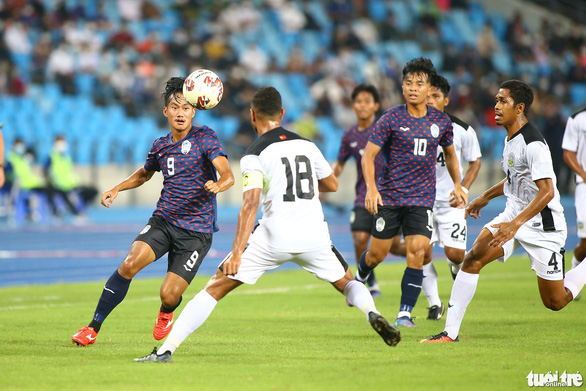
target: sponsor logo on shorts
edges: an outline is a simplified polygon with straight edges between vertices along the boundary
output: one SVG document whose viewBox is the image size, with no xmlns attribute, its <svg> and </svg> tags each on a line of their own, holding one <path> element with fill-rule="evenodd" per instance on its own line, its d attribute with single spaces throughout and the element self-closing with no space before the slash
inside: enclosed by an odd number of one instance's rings
<svg viewBox="0 0 586 391">
<path fill-rule="evenodd" d="M 560 375 L 558 370 L 553 374 L 551 370 L 546 374 L 530 372 L 526 377 L 528 382 L 529 387 L 577 387 L 581 387 L 583 383 L 583 378 L 578 370 L 576 374 L 568 373 L 565 371 Z"/>
<path fill-rule="evenodd" d="M 350 215 L 350 223 L 353 224 L 355 222 L 356 216 L 355 212 L 353 210 Z"/>
<path fill-rule="evenodd" d="M 151 226 L 152 225 L 146 225 L 140 233 L 140 235 L 147 233 L 150 230 Z"/>
<path fill-rule="evenodd" d="M 385 227 L 385 220 L 381 217 L 379 217 L 376 221 L 376 225 L 375 227 L 378 232 L 382 232 Z"/>
<path fill-rule="evenodd" d="M 537 227 L 541 226 L 541 223 L 540 222 L 536 222 L 532 224 L 532 227 Z"/>
<path fill-rule="evenodd" d="M 561 272 L 561 270 L 559 269 L 555 270 L 549 270 L 548 269 L 547 274 L 556 274 Z"/>
</svg>

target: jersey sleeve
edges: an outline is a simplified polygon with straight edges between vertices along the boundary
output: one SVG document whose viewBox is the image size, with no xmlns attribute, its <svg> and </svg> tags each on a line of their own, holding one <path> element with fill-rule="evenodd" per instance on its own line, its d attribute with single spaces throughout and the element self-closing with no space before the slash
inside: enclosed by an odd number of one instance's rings
<svg viewBox="0 0 586 391">
<path fill-rule="evenodd" d="M 208 133 L 204 136 L 201 141 L 204 148 L 205 154 L 210 162 L 219 156 L 227 156 L 227 155 L 223 147 L 216 134 L 210 128 Z"/>
<path fill-rule="evenodd" d="M 144 169 L 147 171 L 161 171 L 161 168 L 158 161 L 157 157 L 158 149 L 156 145 L 157 142 L 155 141 L 152 146 L 151 149 L 148 154 L 147 157 L 146 161 L 144 165 Z"/>
<path fill-rule="evenodd" d="M 315 152 L 314 155 L 315 156 L 314 161 L 317 179 L 320 180 L 326 178 L 332 174 L 332 168 L 319 149 L 314 145 Z"/>
<path fill-rule="evenodd" d="M 380 147 L 382 147 L 389 138 L 390 138 L 392 130 L 391 123 L 391 112 L 392 111 L 388 110 L 378 119 L 374 126 L 371 134 L 368 141 L 373 143 Z"/>
<path fill-rule="evenodd" d="M 578 146 L 578 134 L 579 134 L 576 122 L 572 117 L 568 118 L 562 142 L 562 149 L 567 150 L 573 152 L 577 152 Z"/>
<path fill-rule="evenodd" d="M 443 132 L 442 136 L 439 142 L 439 145 L 443 147 L 449 146 L 453 144 L 453 126 L 451 120 L 448 120 L 445 124 L 445 132 Z"/>
<path fill-rule="evenodd" d="M 464 132 L 465 136 L 463 141 L 462 150 L 462 156 L 466 161 L 471 162 L 475 161 L 482 156 L 481 151 L 476 133 L 474 129 L 470 125 L 467 130 Z"/>
<path fill-rule="evenodd" d="M 554 173 L 552 160 L 550 151 L 546 144 L 542 142 L 532 142 L 527 145 L 527 161 L 531 174 L 532 180 L 535 181 L 546 178 L 554 178 L 555 174 Z"/>
<path fill-rule="evenodd" d="M 341 163 L 345 163 L 351 155 L 350 153 L 349 140 L 349 136 L 350 132 L 346 131 L 343 135 L 339 151 L 337 157 L 337 161 Z"/>
</svg>

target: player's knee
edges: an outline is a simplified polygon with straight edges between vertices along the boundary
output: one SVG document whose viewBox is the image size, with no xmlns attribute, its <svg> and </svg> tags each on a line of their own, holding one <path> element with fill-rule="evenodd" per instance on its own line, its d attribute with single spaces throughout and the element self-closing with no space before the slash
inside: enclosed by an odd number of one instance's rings
<svg viewBox="0 0 586 391">
<path fill-rule="evenodd" d="M 553 311 L 558 311 L 562 309 L 567 305 L 567 301 L 562 299 L 554 298 L 550 298 L 548 299 L 544 299 L 543 302 L 546 307 L 547 308 Z"/>
<path fill-rule="evenodd" d="M 375 266 L 382 262 L 386 256 L 386 252 L 376 251 L 371 248 L 366 254 L 365 259 L 367 265 L 371 266 Z"/>
<path fill-rule="evenodd" d="M 121 265 L 119 266 L 118 271 L 121 276 L 127 279 L 131 279 L 137 274 L 140 269 L 131 257 L 127 257 Z"/>
<path fill-rule="evenodd" d="M 478 274 L 482 268 L 483 264 L 480 258 L 476 252 L 472 249 L 465 255 L 461 270 L 468 273 Z"/>
<path fill-rule="evenodd" d="M 445 251 L 446 257 L 451 261 L 457 264 L 461 264 L 463 262 L 465 254 L 465 251 L 463 250 L 451 248 L 446 248 Z"/>
</svg>

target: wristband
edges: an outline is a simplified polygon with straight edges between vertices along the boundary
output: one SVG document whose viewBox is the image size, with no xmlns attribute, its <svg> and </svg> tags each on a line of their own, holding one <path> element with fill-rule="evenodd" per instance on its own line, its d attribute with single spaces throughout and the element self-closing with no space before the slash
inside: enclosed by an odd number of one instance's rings
<svg viewBox="0 0 586 391">
<path fill-rule="evenodd" d="M 461 187 L 462 191 L 467 195 L 469 194 L 469 191 L 466 187 L 462 186 Z"/>
</svg>

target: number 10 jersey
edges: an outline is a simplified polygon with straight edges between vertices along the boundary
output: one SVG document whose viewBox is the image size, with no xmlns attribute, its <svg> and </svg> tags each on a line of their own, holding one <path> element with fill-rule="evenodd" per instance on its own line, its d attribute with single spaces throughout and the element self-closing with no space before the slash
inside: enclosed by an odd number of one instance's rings
<svg viewBox="0 0 586 391">
<path fill-rule="evenodd" d="M 262 184 L 247 186 L 245 178 L 245 190 L 262 187 L 261 198 L 263 216 L 257 229 L 254 234 L 255 239 L 262 239 L 262 244 L 271 250 L 290 252 L 303 252 L 315 250 L 331 244 L 327 223 L 325 222 L 321 203 L 319 199 L 318 180 L 323 179 L 332 174 L 331 167 L 315 144 L 294 133 L 279 127 L 264 134 L 250 146 L 241 160 L 241 170 L 244 177 L 255 172 L 262 174 Z"/>
</svg>

